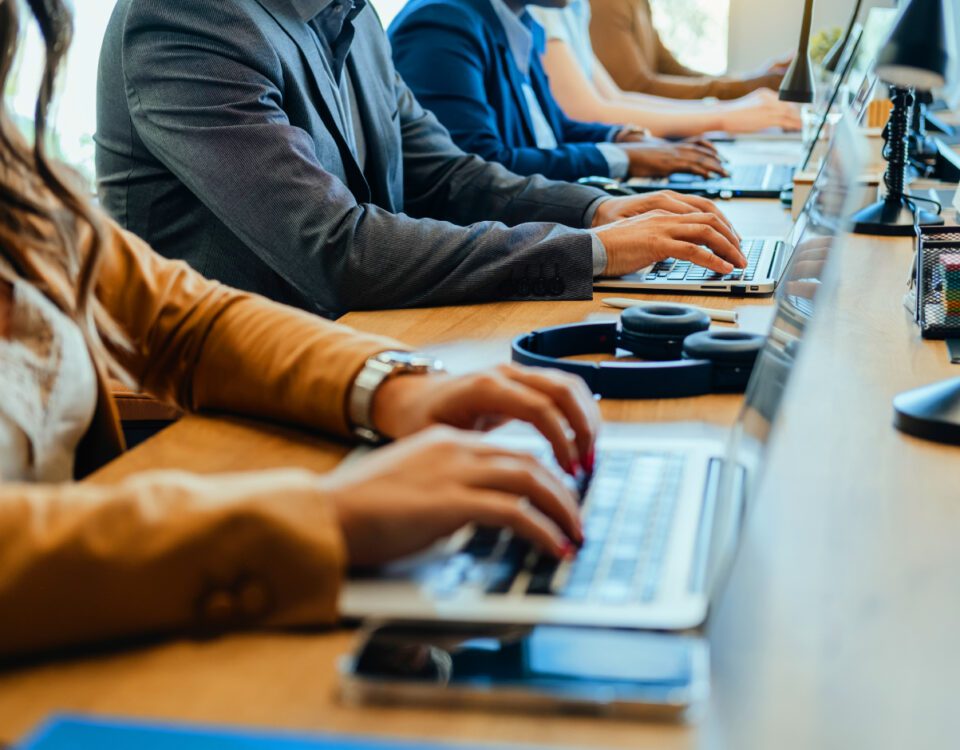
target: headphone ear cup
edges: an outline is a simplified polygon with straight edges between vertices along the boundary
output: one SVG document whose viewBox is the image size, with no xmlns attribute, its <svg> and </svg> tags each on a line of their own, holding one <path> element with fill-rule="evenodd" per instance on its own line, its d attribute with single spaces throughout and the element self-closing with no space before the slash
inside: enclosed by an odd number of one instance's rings
<svg viewBox="0 0 960 750">
<path fill-rule="evenodd" d="M 766 341 L 765 336 L 734 330 L 702 331 L 689 337 L 683 342 L 683 359 L 709 361 L 713 367 L 714 392 L 741 392 L 745 390 L 758 356 Z"/>
<path fill-rule="evenodd" d="M 710 318 L 706 313 L 687 306 L 663 304 L 629 308 L 621 315 L 620 346 L 641 359 L 661 361 L 680 358 L 684 340 L 692 334 L 709 330 Z"/>
</svg>

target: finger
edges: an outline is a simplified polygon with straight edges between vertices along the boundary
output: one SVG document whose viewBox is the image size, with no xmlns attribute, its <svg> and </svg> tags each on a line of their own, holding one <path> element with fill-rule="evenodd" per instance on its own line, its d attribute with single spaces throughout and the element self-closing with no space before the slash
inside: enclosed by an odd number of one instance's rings
<svg viewBox="0 0 960 750">
<path fill-rule="evenodd" d="M 684 160 L 677 165 L 673 171 L 692 174 L 699 176 L 705 179 L 709 179 L 715 176 L 715 173 L 711 172 L 707 167 L 698 161 L 690 160 Z"/>
<path fill-rule="evenodd" d="M 680 214 L 694 213 L 698 210 L 680 201 L 667 196 L 658 196 L 655 202 L 655 204 L 660 211 L 675 215 Z"/>
<path fill-rule="evenodd" d="M 580 377 L 556 371 L 529 368 L 507 367 L 502 370 L 506 376 L 526 386 L 547 394 L 560 409 L 575 433 L 579 455 L 584 459 L 592 450 L 597 434 L 600 421 L 600 412 L 591 392 Z"/>
<path fill-rule="evenodd" d="M 734 269 L 733 265 L 718 256 L 703 246 L 689 242 L 674 241 L 670 243 L 669 252 L 671 257 L 684 260 L 689 260 L 698 265 L 724 275 L 731 273 Z"/>
<path fill-rule="evenodd" d="M 742 268 L 746 266 L 746 260 L 736 245 L 732 243 L 723 235 L 711 226 L 703 225 L 690 225 L 675 231 L 672 235 L 675 239 L 684 240 L 705 246 L 714 253 L 735 266 Z"/>
<path fill-rule="evenodd" d="M 526 498 L 547 517 L 551 519 L 571 539 L 580 544 L 583 538 L 582 528 L 575 496 L 556 474 L 547 469 L 534 457 L 528 454 L 508 454 L 475 461 L 473 469 L 469 470 L 464 479 L 469 486 L 485 490 L 494 490 Z"/>
<path fill-rule="evenodd" d="M 714 251 L 725 250 L 721 254 L 732 262 L 746 264 L 746 259 L 740 248 L 740 238 L 727 224 L 714 214 L 710 213 L 692 214 L 677 217 L 676 222 L 709 227 L 722 236 L 726 242 L 721 248 L 710 246 Z M 728 249 L 730 254 L 725 254 Z"/>
<path fill-rule="evenodd" d="M 727 176 L 727 172 L 717 153 L 700 149 L 693 155 L 693 159 L 714 172 L 712 173 L 720 174 Z"/>
<path fill-rule="evenodd" d="M 694 143 L 685 145 L 686 150 L 699 156 L 701 156 L 720 160 L 719 152 L 716 149 L 712 144 Z"/>
<path fill-rule="evenodd" d="M 742 236 L 737 231 L 732 222 L 720 209 L 714 202 L 704 197 L 695 195 L 684 195 L 679 197 L 687 203 L 698 212 L 711 214 L 717 217 L 727 227 L 738 242 L 742 240 Z"/>
<path fill-rule="evenodd" d="M 687 142 L 705 149 L 712 154 L 717 154 L 719 153 L 714 143 L 700 136 L 688 139 Z"/>
<path fill-rule="evenodd" d="M 715 176 L 727 176 L 727 172 L 719 161 L 711 157 L 701 156 L 685 161 L 685 169 L 683 170 L 704 176 L 709 179 Z"/>
<path fill-rule="evenodd" d="M 509 528 L 518 536 L 530 541 L 539 548 L 559 558 L 566 556 L 572 551 L 570 542 L 555 524 L 534 508 L 524 508 L 517 496 L 494 491 L 473 491 L 468 492 L 458 501 L 472 520 L 480 525 Z"/>
<path fill-rule="evenodd" d="M 570 425 L 561 411 L 547 395 L 504 377 L 483 378 L 478 384 L 481 402 L 485 411 L 524 421 L 534 426 L 550 443 L 560 466 L 569 473 L 573 473 L 575 465 L 582 465 Z"/>
</svg>

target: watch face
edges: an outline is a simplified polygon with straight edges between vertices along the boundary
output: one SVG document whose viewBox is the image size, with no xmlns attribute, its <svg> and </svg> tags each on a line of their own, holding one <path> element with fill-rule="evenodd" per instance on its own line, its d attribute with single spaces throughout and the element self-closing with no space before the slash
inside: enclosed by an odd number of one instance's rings
<svg viewBox="0 0 960 750">
<path fill-rule="evenodd" d="M 431 357 L 410 352 L 396 351 L 381 352 L 377 357 L 378 360 L 386 364 L 398 365 L 413 368 L 433 368 L 439 365 L 437 360 Z"/>
</svg>

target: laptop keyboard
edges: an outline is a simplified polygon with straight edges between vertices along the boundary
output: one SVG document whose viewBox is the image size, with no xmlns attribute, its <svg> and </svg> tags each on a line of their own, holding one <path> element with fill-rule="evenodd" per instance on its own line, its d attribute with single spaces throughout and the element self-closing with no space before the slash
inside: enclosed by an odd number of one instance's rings
<svg viewBox="0 0 960 750">
<path fill-rule="evenodd" d="M 653 601 L 658 593 L 675 509 L 682 484 L 684 461 L 683 454 L 617 451 L 599 453 L 595 471 L 584 493 L 583 513 L 586 542 L 574 560 L 561 562 L 538 552 L 527 542 L 499 529 L 479 528 L 449 564 L 457 568 L 456 577 L 461 580 L 475 579 L 469 568 L 482 567 L 486 593 L 493 595 L 519 594 L 555 596 L 578 601 L 596 601 L 609 604 L 643 603 Z"/>
<path fill-rule="evenodd" d="M 669 258 L 659 262 L 643 277 L 645 281 L 660 281 L 664 280 L 675 281 L 754 281 L 764 245 L 764 240 L 745 240 L 740 248 L 747 259 L 747 267 L 743 269 L 735 269 L 732 273 L 724 275 L 697 265 L 689 261 L 685 261 Z"/>
</svg>

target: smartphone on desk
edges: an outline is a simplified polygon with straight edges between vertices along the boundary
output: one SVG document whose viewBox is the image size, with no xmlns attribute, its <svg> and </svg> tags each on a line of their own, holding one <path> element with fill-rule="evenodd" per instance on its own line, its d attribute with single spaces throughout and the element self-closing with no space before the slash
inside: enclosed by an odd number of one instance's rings
<svg viewBox="0 0 960 750">
<path fill-rule="evenodd" d="M 503 710 L 570 712 L 676 721 L 691 718 L 706 701 L 709 690 L 709 660 L 706 642 L 701 637 L 632 631 L 552 626 L 453 626 L 446 623 L 441 626 L 378 624 L 362 629 L 354 653 L 341 659 L 341 697 L 346 703 L 417 704 Z"/>
</svg>

